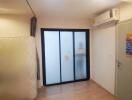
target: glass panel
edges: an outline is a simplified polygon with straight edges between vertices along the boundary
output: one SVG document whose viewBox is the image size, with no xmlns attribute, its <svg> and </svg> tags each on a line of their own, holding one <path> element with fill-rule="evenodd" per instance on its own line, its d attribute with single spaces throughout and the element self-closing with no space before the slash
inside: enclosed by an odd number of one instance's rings
<svg viewBox="0 0 132 100">
<path fill-rule="evenodd" d="M 49 84 L 60 83 L 60 60 L 59 45 L 59 31 L 44 31 L 45 41 L 45 55 L 46 71 L 46 84 Z"/>
<path fill-rule="evenodd" d="M 87 77 L 86 70 L 86 32 L 75 32 L 75 78 L 76 80 L 81 79 L 85 79 Z"/>
<path fill-rule="evenodd" d="M 73 68 L 73 33 L 71 32 L 60 32 L 61 40 L 61 66 L 62 78 L 62 82 L 71 81 L 75 80 L 74 79 L 74 76 L 73 71 L 74 73 Z"/>
</svg>

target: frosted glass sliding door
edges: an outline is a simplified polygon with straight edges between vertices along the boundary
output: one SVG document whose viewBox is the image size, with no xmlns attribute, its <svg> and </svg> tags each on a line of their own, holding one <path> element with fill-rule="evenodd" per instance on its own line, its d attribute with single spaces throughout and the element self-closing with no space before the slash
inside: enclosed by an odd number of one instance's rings
<svg viewBox="0 0 132 100">
<path fill-rule="evenodd" d="M 75 32 L 75 78 L 76 80 L 88 78 L 87 77 L 86 62 L 86 32 Z"/>
<path fill-rule="evenodd" d="M 61 46 L 60 44 L 61 48 L 61 72 L 62 82 L 73 81 L 74 79 L 74 70 L 72 69 L 74 69 L 73 65 L 74 67 L 73 62 L 73 32 L 68 32 L 62 31 L 60 32 L 60 36 L 61 42 L 60 40 Z"/>
<path fill-rule="evenodd" d="M 60 58 L 59 43 L 59 31 L 44 31 L 45 48 L 45 66 L 46 80 L 46 84 L 51 84 L 60 83 Z"/>
<path fill-rule="evenodd" d="M 89 71 L 88 66 L 89 68 L 89 61 L 86 59 L 89 59 L 89 53 L 86 53 L 86 46 L 88 46 L 86 42 L 86 37 L 87 35 L 86 30 L 76 30 L 68 29 L 70 30 L 60 29 L 43 29 L 42 32 L 42 53 L 43 71 L 43 79 L 44 85 L 50 85 L 64 83 L 76 81 L 84 80 L 88 79 Z M 87 58 L 86 56 L 87 54 Z"/>
</svg>

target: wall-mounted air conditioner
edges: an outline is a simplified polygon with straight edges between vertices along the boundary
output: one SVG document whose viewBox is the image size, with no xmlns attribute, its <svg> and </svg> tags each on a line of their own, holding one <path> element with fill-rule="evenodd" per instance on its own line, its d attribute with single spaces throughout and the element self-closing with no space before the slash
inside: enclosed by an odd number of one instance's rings
<svg viewBox="0 0 132 100">
<path fill-rule="evenodd" d="M 114 8 L 116 9 L 112 9 L 101 14 L 95 18 L 95 24 L 92 26 L 97 26 L 105 24 L 114 22 L 118 22 L 119 20 L 119 9 Z"/>
</svg>

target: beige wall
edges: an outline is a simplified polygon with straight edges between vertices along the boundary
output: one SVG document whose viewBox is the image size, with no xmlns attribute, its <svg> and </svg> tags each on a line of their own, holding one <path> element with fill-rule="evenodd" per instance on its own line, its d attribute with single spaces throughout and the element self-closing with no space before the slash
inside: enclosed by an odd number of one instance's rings
<svg viewBox="0 0 132 100">
<path fill-rule="evenodd" d="M 115 60 L 116 54 L 115 52 L 116 48 L 115 43 L 116 45 L 116 27 L 114 24 L 113 26 L 109 25 L 106 25 L 101 28 L 95 29 L 93 29 L 92 34 L 92 66 L 92 79 L 94 80 L 103 87 L 107 90 L 113 94 L 114 94 L 115 86 Z M 132 4 L 131 4 L 126 3 L 119 6 L 120 10 L 120 21 L 124 21 L 132 18 Z"/>
<path fill-rule="evenodd" d="M 40 77 L 41 79 L 39 83 L 40 83 L 40 86 L 43 86 L 42 67 L 42 56 L 41 52 L 42 54 L 41 49 L 41 37 L 40 28 L 66 28 L 81 29 L 87 29 L 91 26 L 92 22 L 92 19 L 91 21 L 84 19 L 85 20 L 79 19 L 68 19 L 54 18 L 48 18 L 50 19 L 46 18 L 38 18 L 38 27 L 36 41 L 38 50 L 40 65 Z"/>
<path fill-rule="evenodd" d="M 8 14 L 10 15 L 6 14 L 8 15 L 0 15 L 0 37 L 5 37 L 20 36 L 29 36 L 30 34 L 30 16 L 20 15 L 12 15 Z"/>
<path fill-rule="evenodd" d="M 36 76 L 36 57 L 35 52 L 36 54 L 35 43 L 35 39 L 32 37 L 20 37 L 16 38 L 0 38 L 0 75 L 1 79 L 0 90 L 0 100 L 32 100 L 36 97 L 37 93 Z"/>
<path fill-rule="evenodd" d="M 34 39 L 31 37 L 29 37 L 30 33 L 30 17 L 32 16 L 22 15 L 12 15 L 9 14 L 5 15 L 0 15 L 0 58 L 0 63 L 1 69 L 0 67 L 1 76 L 3 80 L 2 81 L 3 84 L 0 85 L 0 99 L 5 100 L 9 99 L 19 100 L 21 100 L 21 98 L 33 99 L 35 98 L 37 94 L 36 87 L 36 64 L 35 59 L 36 61 L 35 48 L 35 39 Z M 12 37 L 18 37 L 16 38 L 10 38 Z M 5 62 L 8 61 L 8 63 Z M 10 82 L 7 81 L 11 80 L 10 81 Z M 32 48 L 32 53 L 31 51 Z"/>
</svg>

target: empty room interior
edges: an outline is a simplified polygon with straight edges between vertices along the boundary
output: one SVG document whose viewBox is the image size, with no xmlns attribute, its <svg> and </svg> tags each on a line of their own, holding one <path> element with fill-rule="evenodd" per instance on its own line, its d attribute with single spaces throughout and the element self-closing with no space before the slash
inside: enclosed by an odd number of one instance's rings
<svg viewBox="0 0 132 100">
<path fill-rule="evenodd" d="M 0 0 L 0 100 L 132 100 L 132 30 L 132 0 Z"/>
</svg>

